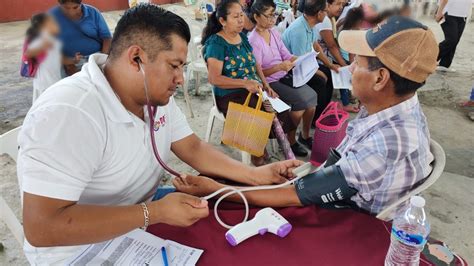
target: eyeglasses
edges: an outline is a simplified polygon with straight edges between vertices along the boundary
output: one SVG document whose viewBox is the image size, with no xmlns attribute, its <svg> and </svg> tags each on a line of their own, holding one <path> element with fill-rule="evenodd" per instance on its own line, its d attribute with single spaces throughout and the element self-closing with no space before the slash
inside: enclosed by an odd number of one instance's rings
<svg viewBox="0 0 474 266">
<path fill-rule="evenodd" d="M 263 14 L 262 15 L 269 20 L 276 20 L 279 16 L 279 14 L 275 13 L 271 15 L 267 15 Z"/>
</svg>

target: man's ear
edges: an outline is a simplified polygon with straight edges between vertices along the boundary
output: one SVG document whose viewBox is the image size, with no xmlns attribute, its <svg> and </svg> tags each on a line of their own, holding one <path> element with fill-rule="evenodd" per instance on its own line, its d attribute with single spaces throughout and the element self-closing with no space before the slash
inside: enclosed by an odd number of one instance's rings
<svg viewBox="0 0 474 266">
<path fill-rule="evenodd" d="M 388 69 L 384 68 L 381 68 L 374 72 L 376 80 L 373 89 L 378 92 L 380 92 L 385 89 L 388 85 L 390 81 L 390 73 Z"/>
<path fill-rule="evenodd" d="M 140 61 L 140 63 L 145 64 L 147 63 L 147 57 L 143 50 L 138 46 L 136 45 L 131 45 L 127 50 L 127 57 L 129 64 L 133 66 L 136 70 L 137 72 L 140 71 L 140 66 L 137 59 L 138 57 Z"/>
</svg>

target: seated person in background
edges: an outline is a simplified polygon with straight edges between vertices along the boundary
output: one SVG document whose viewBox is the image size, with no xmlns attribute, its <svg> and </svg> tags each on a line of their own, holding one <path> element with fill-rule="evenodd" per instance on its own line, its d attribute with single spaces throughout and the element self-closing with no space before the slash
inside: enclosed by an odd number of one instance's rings
<svg viewBox="0 0 474 266">
<path fill-rule="evenodd" d="M 297 88 L 279 81 L 294 67 L 294 61 L 298 58 L 289 53 L 282 41 L 279 32 L 275 29 L 271 29 L 275 26 L 276 17 L 275 13 L 276 5 L 272 0 L 256 0 L 251 8 L 251 18 L 257 27 L 249 34 L 249 41 L 253 48 L 253 53 L 266 78 L 273 90 L 277 92 L 282 100 L 291 106 L 291 110 L 290 115 L 295 125 L 298 125 L 303 118 L 303 129 L 301 134 L 303 139 L 308 139 L 311 124 L 317 102 L 317 94 L 307 84 Z M 288 139 L 291 145 L 291 149 L 296 156 L 307 156 L 307 151 L 296 140 L 295 130 L 288 134 Z"/>
<path fill-rule="evenodd" d="M 79 64 L 64 64 L 66 74 L 71 75 L 79 71 L 84 63 L 86 62 L 89 55 L 99 52 L 107 54 L 109 52 L 112 36 L 108 27 L 100 11 L 93 6 L 82 4 L 82 0 L 58 0 L 59 6 L 54 7 L 50 11 L 60 26 L 60 33 L 59 37 L 63 44 L 63 56 L 69 58 L 75 58 L 82 55 L 83 59 Z"/>
<path fill-rule="evenodd" d="M 284 32 L 282 36 L 282 39 L 286 47 L 291 54 L 297 56 L 302 56 L 315 50 L 319 53 L 318 58 L 333 70 L 338 71 L 338 66 L 332 64 L 322 51 L 322 50 L 317 41 L 319 39 L 319 35 L 314 28 L 317 24 L 322 22 L 326 16 L 327 5 L 326 0 L 306 0 L 304 3 L 304 14 L 296 19 Z M 316 107 L 314 119 L 317 119 L 330 102 L 332 97 L 332 90 L 328 90 L 326 87 L 326 83 L 328 78 L 324 73 L 318 70 L 316 74 L 307 84 L 317 93 L 317 107 Z M 298 140 L 301 144 L 305 145 L 308 149 L 312 149 L 312 137 L 304 138 L 304 136 L 300 136 Z"/>
<path fill-rule="evenodd" d="M 244 28 L 242 31 L 243 33 L 247 35 L 250 32 L 255 28 L 255 23 L 251 20 L 250 15 L 251 17 L 250 10 L 251 5 L 252 7 L 253 1 L 254 0 L 240 0 L 240 3 L 244 11 Z"/>
<path fill-rule="evenodd" d="M 319 45 L 323 48 L 323 53 L 331 60 L 331 64 L 327 65 L 320 60 L 320 70 L 329 78 L 325 88 L 329 91 L 333 91 L 334 89 L 332 81 L 331 69 L 330 68 L 333 62 L 341 66 L 347 66 L 347 63 L 341 55 L 339 46 L 336 39 L 337 35 L 336 26 L 336 17 L 340 16 L 342 12 L 344 4 L 344 0 L 328 0 L 328 9 L 327 14 L 322 23 L 317 24 L 315 28 L 320 37 L 318 40 Z M 340 89 L 341 101 L 343 105 L 343 109 L 348 112 L 357 113 L 360 109 L 350 104 L 350 94 L 348 89 Z"/>
<path fill-rule="evenodd" d="M 362 28 L 362 24 L 364 20 L 364 15 L 362 7 L 356 7 L 351 9 L 347 12 L 347 16 L 343 19 L 341 20 L 339 29 L 338 30 L 338 36 L 341 31 L 348 30 L 361 30 Z M 351 63 L 354 61 L 355 54 L 350 54 L 346 51 L 340 47 L 340 51 L 341 55 L 346 62 Z"/>
<path fill-rule="evenodd" d="M 243 23 L 243 28 L 242 33 L 244 33 L 246 35 L 251 31 L 254 29 L 255 25 L 251 20 L 249 17 L 250 17 L 250 6 L 252 5 L 253 1 L 254 0 L 239 0 L 240 5 L 241 5 L 244 12 Z M 219 1 L 215 1 L 216 6 L 219 5 L 223 1 L 217 0 Z"/>
<path fill-rule="evenodd" d="M 242 33 L 243 27 L 244 14 L 241 6 L 238 0 L 224 0 L 217 7 L 216 11 L 211 16 L 203 33 L 202 44 L 205 46 L 204 51 L 204 57 L 208 66 L 208 76 L 209 82 L 213 85 L 216 98 L 217 108 L 226 115 L 229 103 L 232 102 L 243 104 L 245 101 L 249 92 L 253 94 L 249 105 L 255 107 L 258 99 L 257 93 L 261 89 L 267 92 L 271 98 L 279 95 L 274 92 L 266 80 L 261 68 L 256 63 L 251 46 L 245 34 Z M 288 112 L 277 114 L 285 133 L 297 130 L 291 119 Z M 252 156 L 252 162 L 256 167 L 265 163 L 265 156 L 259 157 Z"/>
<path fill-rule="evenodd" d="M 331 156 L 332 162 L 328 159 L 324 168 L 297 181 L 295 185 L 273 190 L 244 192 L 250 204 L 280 207 L 318 204 L 322 207 L 333 208 L 348 207 L 375 215 L 411 191 L 426 179 L 432 170 L 430 164 L 434 158 L 430 151 L 430 134 L 416 92 L 425 82 L 429 75 L 435 71 L 438 48 L 434 34 L 425 26 L 411 19 L 397 16 L 389 19 L 386 23 L 368 31 L 343 31 L 340 36 L 340 44 L 347 51 L 356 55 L 355 61 L 351 66 L 354 95 L 360 100 L 363 106 L 357 117 L 349 123 L 346 137 L 337 149 L 338 156 Z M 206 195 L 224 186 L 206 177 L 187 176 L 181 179 L 176 179 L 174 183 L 178 190 L 195 195 Z M 240 201 L 240 197 L 235 195 L 227 199 Z"/>
</svg>

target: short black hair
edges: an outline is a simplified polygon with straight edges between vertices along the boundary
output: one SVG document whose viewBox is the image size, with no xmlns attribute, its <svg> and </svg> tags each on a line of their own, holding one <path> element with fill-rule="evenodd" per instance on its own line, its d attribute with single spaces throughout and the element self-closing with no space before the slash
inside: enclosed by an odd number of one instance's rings
<svg viewBox="0 0 474 266">
<path fill-rule="evenodd" d="M 262 16 L 267 10 L 272 8 L 275 9 L 276 9 L 276 5 L 274 1 L 272 0 L 256 0 L 252 5 L 250 9 L 250 20 L 255 24 L 257 23 L 254 17 L 254 15 Z"/>
<path fill-rule="evenodd" d="M 50 16 L 46 13 L 40 13 L 32 16 L 30 20 L 30 27 L 27 29 L 26 34 L 26 39 L 27 43 L 31 42 L 32 40 L 36 38 L 41 34 L 41 30 L 43 26 Z"/>
<path fill-rule="evenodd" d="M 140 4 L 127 10 L 118 22 L 114 32 L 110 52 L 110 59 L 118 58 L 122 52 L 132 45 L 138 45 L 146 52 L 153 62 L 160 51 L 172 49 L 171 36 L 175 34 L 184 40 L 189 43 L 191 36 L 190 30 L 188 24 L 181 17 L 154 4 Z"/>
<path fill-rule="evenodd" d="M 373 71 L 381 68 L 385 68 L 389 71 L 390 77 L 394 85 L 395 93 L 398 96 L 404 96 L 408 94 L 416 92 L 420 88 L 425 84 L 425 82 L 421 83 L 415 82 L 408 79 L 402 77 L 387 67 L 376 57 L 367 57 L 368 61 L 368 70 Z"/>
<path fill-rule="evenodd" d="M 309 16 L 316 16 L 320 11 L 324 11 L 326 9 L 327 5 L 327 1 L 325 0 L 305 0 L 303 11 L 303 13 Z"/>
<path fill-rule="evenodd" d="M 82 0 L 58 0 L 58 2 L 60 5 L 65 4 L 69 2 L 79 4 L 83 3 L 82 2 Z"/>
</svg>

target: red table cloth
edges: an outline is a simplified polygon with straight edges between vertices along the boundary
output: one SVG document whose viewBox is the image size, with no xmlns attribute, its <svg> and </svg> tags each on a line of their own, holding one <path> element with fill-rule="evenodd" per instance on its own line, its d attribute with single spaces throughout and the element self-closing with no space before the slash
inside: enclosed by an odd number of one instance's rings
<svg viewBox="0 0 474 266">
<path fill-rule="evenodd" d="M 150 226 L 148 231 L 157 236 L 175 241 L 179 243 L 204 250 L 203 254 L 198 262 L 198 265 L 336 265 L 383 265 L 386 254 L 390 244 L 390 232 L 391 225 L 368 215 L 350 210 L 328 210 L 313 206 L 301 208 L 290 208 L 276 209 L 280 214 L 288 220 L 293 227 L 292 231 L 284 238 L 268 233 L 262 236 L 257 235 L 233 247 L 225 240 L 226 229 L 219 225 L 214 216 L 212 206 L 210 206 L 210 216 L 199 221 L 191 227 L 182 228 L 161 224 Z M 221 219 L 228 224 L 235 224 L 241 221 L 244 215 L 243 205 L 225 203 L 220 205 L 219 212 Z M 251 208 L 249 217 L 253 218 L 255 214 L 260 208 Z M 430 264 L 422 254 L 421 265 L 436 265 L 431 263 Z M 457 259 L 455 265 L 461 265 Z"/>
</svg>

